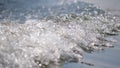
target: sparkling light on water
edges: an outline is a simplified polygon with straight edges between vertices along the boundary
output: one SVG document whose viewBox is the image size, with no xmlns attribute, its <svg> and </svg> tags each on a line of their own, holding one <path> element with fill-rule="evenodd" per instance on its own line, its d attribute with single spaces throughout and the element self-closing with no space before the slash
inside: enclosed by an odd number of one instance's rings
<svg viewBox="0 0 120 68">
<path fill-rule="evenodd" d="M 108 38 L 110 36 L 117 35 L 119 31 L 120 27 L 119 20 L 118 18 L 108 14 L 104 11 L 90 4 L 82 2 L 77 2 L 72 3 L 68 1 L 64 2 L 64 4 L 60 4 L 55 7 L 50 5 L 49 9 L 48 10 L 48 5 L 45 5 L 44 8 L 41 8 L 41 5 L 33 3 L 32 7 L 33 9 L 29 8 L 25 10 L 25 11 L 18 7 L 16 10 L 11 11 L 12 10 L 10 9 L 6 9 L 0 13 L 2 18 L 0 22 L 0 67 L 3 68 L 38 68 L 48 67 L 51 65 L 49 64 L 61 65 L 62 63 L 71 62 L 82 62 L 83 55 L 81 55 L 85 52 L 92 52 L 96 50 L 100 50 L 105 48 L 103 47 L 112 47 L 111 43 L 115 41 Z M 3 14 L 9 11 L 11 12 L 7 14 Z M 32 0 L 30 0 L 30 3 L 35 2 Z M 18 22 L 21 22 L 25 24 L 21 24 Z M 34 11 L 30 11 L 34 9 L 36 10 Z M 26 10 L 27 11 L 29 12 L 27 14 Z M 22 0 L 20 1 L 22 4 Z M 49 1 L 45 1 L 48 2 L 49 5 Z M 17 14 L 19 14 L 21 15 L 17 15 Z M 27 3 L 26 1 L 25 4 Z M 56 14 L 54 15 L 51 14 Z M 17 21 L 16 19 L 17 16 Z"/>
</svg>

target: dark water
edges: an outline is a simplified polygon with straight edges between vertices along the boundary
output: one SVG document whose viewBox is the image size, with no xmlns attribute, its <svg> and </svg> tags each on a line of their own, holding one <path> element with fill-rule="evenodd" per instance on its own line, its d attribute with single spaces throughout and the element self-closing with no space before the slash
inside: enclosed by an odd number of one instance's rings
<svg viewBox="0 0 120 68">
<path fill-rule="evenodd" d="M 74 0 L 0 0 L 0 58 L 0 68 L 119 68 L 120 63 L 119 58 L 120 60 L 120 48 L 119 44 L 120 39 L 119 35 L 120 27 L 120 18 L 116 11 L 119 13 L 119 7 L 114 6 L 114 2 L 116 5 L 119 1 L 117 0 L 113 1 L 107 0 L 103 1 L 103 0 L 99 1 L 95 0 L 91 1 L 88 1 L 92 3 L 86 3 L 87 0 L 83 1 L 78 0 L 72 1 Z M 111 38 L 115 38 L 119 42 L 117 43 L 113 43 L 114 41 L 115 40 Z"/>
</svg>

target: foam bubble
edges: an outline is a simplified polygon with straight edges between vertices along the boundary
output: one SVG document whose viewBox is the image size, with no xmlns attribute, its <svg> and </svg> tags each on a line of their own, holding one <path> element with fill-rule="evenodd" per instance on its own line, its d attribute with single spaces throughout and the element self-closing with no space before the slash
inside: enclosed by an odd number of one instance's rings
<svg viewBox="0 0 120 68">
<path fill-rule="evenodd" d="M 58 12 L 58 15 L 45 17 L 41 19 L 37 18 L 27 18 L 24 20 L 24 24 L 17 23 L 20 21 L 13 20 L 8 18 L 4 18 L 4 22 L 3 19 L 0 24 L 0 67 L 3 68 L 7 67 L 18 68 L 36 68 L 51 67 L 51 65 L 58 65 L 58 66 L 64 63 L 73 62 L 82 62 L 84 52 L 94 52 L 94 51 L 103 49 L 105 47 L 112 47 L 111 42 L 115 40 L 109 38 L 109 36 L 113 36 L 118 34 L 120 25 L 118 24 L 119 20 L 119 18 L 113 16 L 106 13 L 102 10 L 92 6 L 88 6 L 84 7 L 80 7 L 85 10 L 83 12 L 83 10 L 77 13 L 78 9 L 75 13 L 70 13 L 66 9 L 65 12 L 68 12 L 63 14 L 60 12 Z M 74 4 L 71 3 L 72 5 L 69 4 L 65 5 L 67 9 L 71 9 L 70 12 L 75 10 L 73 10 L 72 10 L 70 6 L 72 6 L 72 8 L 76 9 L 79 5 L 79 2 L 74 2 L 76 3 Z M 87 3 L 80 2 L 83 6 Z M 76 4 L 77 3 L 78 3 L 76 8 L 74 8 Z M 54 8 L 55 10 L 58 8 Z M 19 15 L 18 18 L 19 20 Z"/>
</svg>

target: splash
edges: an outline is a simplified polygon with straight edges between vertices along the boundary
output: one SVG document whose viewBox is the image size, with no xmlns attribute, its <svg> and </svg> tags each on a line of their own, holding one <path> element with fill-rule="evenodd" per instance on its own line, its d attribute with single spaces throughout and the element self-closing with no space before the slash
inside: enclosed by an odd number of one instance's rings
<svg viewBox="0 0 120 68">
<path fill-rule="evenodd" d="M 44 9 L 39 8 L 41 5 L 39 7 L 38 3 L 36 8 L 36 6 L 31 6 L 35 9 L 37 8 L 37 10 L 33 12 L 29 12 L 28 9 L 31 11 L 31 7 L 24 11 L 20 8 L 19 11 L 20 12 L 12 11 L 12 14 L 6 15 L 2 13 L 7 12 L 6 10 L 1 13 L 2 18 L 0 22 L 0 67 L 3 68 L 7 68 L 5 67 L 12 68 L 49 68 L 50 64 L 61 65 L 65 63 L 72 62 L 82 62 L 83 57 L 83 53 L 86 52 L 90 53 L 95 51 L 104 49 L 106 47 L 113 47 L 111 43 L 115 41 L 109 37 L 119 34 L 120 26 L 119 22 L 120 24 L 119 18 L 107 13 L 104 11 L 100 9 L 95 7 L 91 4 L 86 3 L 78 1 L 79 2 L 71 3 L 71 1 L 67 1 L 63 3 L 56 6 L 50 5 L 50 7 L 47 6 L 43 8 Z M 27 10 L 29 14 L 23 14 L 23 16 L 19 16 L 19 14 L 26 12 Z M 25 18 L 22 25 L 21 23 L 20 25 L 21 20 L 23 20 L 23 17 Z M 43 11 L 43 9 L 46 13 L 42 15 Z M 38 8 L 41 10 L 42 11 L 38 12 Z M 19 13 L 18 16 L 15 13 Z M 37 18 L 33 17 L 37 15 Z M 53 13 L 55 14 L 53 16 L 52 12 Z M 33 1 L 31 0 L 31 4 Z M 45 1 L 48 2 L 49 4 L 49 1 Z M 16 18 L 16 16 L 17 17 L 17 21 Z"/>
</svg>

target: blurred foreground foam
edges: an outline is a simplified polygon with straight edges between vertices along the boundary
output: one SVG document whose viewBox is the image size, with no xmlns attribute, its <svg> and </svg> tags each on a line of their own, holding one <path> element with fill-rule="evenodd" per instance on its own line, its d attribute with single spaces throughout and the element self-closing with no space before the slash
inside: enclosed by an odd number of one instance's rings
<svg viewBox="0 0 120 68">
<path fill-rule="evenodd" d="M 35 10 L 37 7 L 37 10 L 33 12 L 29 11 L 32 9 L 26 10 L 24 11 L 18 8 L 17 10 L 19 10 L 20 12 L 18 12 L 15 10 L 11 11 L 12 10 L 11 9 L 3 11 L 2 11 L 1 15 L 0 28 L 0 67 L 3 68 L 7 68 L 5 67 L 12 68 L 42 68 L 47 67 L 49 68 L 50 64 L 60 65 L 64 63 L 73 62 L 82 62 L 83 54 L 85 52 L 91 53 L 97 50 L 101 50 L 105 48 L 106 47 L 114 47 L 110 44 L 115 41 L 115 40 L 109 37 L 119 34 L 120 24 L 119 18 L 112 15 L 108 14 L 104 11 L 90 4 L 89 4 L 82 2 L 77 2 L 73 3 L 69 2 L 69 4 L 67 1 L 63 4 L 55 6 L 50 6 L 48 9 L 48 6 L 43 8 L 38 11 L 38 9 L 39 5 L 33 7 Z M 18 23 L 23 19 L 20 19 L 24 17 L 24 21 L 23 24 Z M 25 12 L 28 11 L 28 13 L 21 16 L 22 11 L 23 14 Z M 43 15 L 41 15 L 43 12 L 46 13 L 45 18 L 43 13 Z M 3 14 L 9 11 L 11 12 L 7 14 Z M 53 14 L 50 12 L 56 13 L 55 15 L 51 15 Z M 39 18 L 39 16 L 43 16 L 42 18 Z M 32 16 L 36 16 L 37 14 L 37 18 Z M 19 20 L 16 20 L 16 16 L 17 18 Z M 15 14 L 19 13 L 20 15 Z M 46 14 L 48 15 L 47 17 Z"/>
</svg>

